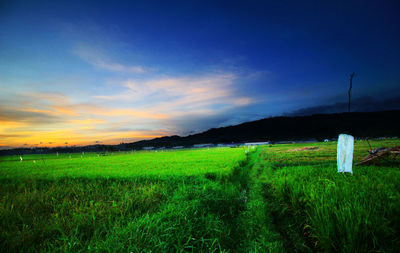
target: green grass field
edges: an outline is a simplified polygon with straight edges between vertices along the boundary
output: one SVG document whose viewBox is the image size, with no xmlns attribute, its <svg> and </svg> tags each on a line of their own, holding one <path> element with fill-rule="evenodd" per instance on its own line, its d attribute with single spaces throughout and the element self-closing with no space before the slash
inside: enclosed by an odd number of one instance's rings
<svg viewBox="0 0 400 253">
<path fill-rule="evenodd" d="M 108 153 L 105 157 L 104 154 L 88 153 L 83 153 L 52 155 L 24 155 L 22 163 L 19 156 L 12 156 L 4 157 L 1 165 L 0 178 L 43 178 L 52 179 L 64 177 L 72 178 L 79 177 L 83 177 L 128 178 L 142 176 L 153 176 L 160 177 L 200 175 L 207 173 L 227 174 L 241 161 L 245 159 L 245 155 L 242 148 L 233 149 L 225 148 L 220 148 L 216 149 L 203 149 L 195 151 L 190 150 L 174 151 L 146 152 Z"/>
<path fill-rule="evenodd" d="M 263 149 L 260 156 L 260 161 L 253 169 L 254 173 L 252 180 L 257 187 L 262 203 L 274 203 L 264 207 L 266 212 L 271 216 L 272 227 L 279 232 L 286 250 L 289 248 L 300 251 L 347 252 L 397 252 L 400 246 L 400 160 L 389 157 L 371 165 L 360 165 L 353 168 L 354 175 L 337 173 L 336 154 L 336 143 L 317 143 L 309 145 L 281 145 Z M 366 141 L 356 141 L 354 159 L 358 161 L 367 154 L 369 147 Z M 371 142 L 373 147 L 384 146 L 388 147 L 400 145 L 400 140 L 378 141 Z M 317 146 L 316 150 L 301 150 L 305 146 Z"/>
<path fill-rule="evenodd" d="M 3 252 L 27 252 L 48 251 L 85 252 L 89 251 L 114 252 L 179 252 L 183 251 L 210 252 L 397 252 L 400 247 L 400 174 L 399 159 L 388 158 L 369 166 L 354 166 L 354 175 L 338 174 L 336 166 L 336 142 L 323 143 L 274 145 L 251 149 L 246 155 L 245 148 L 219 148 L 156 152 L 137 152 L 115 153 L 104 156 L 93 153 L 86 154 L 35 155 L 23 156 L 23 161 L 19 162 L 19 156 L 0 157 L 0 247 Z M 369 148 L 365 141 L 355 141 L 355 161 L 361 160 Z M 371 141 L 372 147 L 400 145 L 400 140 Z M 318 147 L 312 150 L 302 149 L 311 146 Z"/>
</svg>

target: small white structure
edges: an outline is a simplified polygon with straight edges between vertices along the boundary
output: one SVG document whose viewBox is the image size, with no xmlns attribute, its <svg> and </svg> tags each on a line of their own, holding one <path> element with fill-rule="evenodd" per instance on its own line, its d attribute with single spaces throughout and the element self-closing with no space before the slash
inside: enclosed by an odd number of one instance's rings
<svg viewBox="0 0 400 253">
<path fill-rule="evenodd" d="M 352 170 L 353 155 L 354 147 L 354 137 L 350 135 L 342 134 L 339 135 L 337 150 L 337 158 L 338 172 L 346 172 L 353 173 Z"/>
<path fill-rule="evenodd" d="M 256 142 L 244 143 L 245 146 L 249 146 L 260 145 L 268 145 L 271 143 L 268 141 L 266 142 Z"/>
<path fill-rule="evenodd" d="M 204 144 L 195 144 L 194 143 L 193 148 L 200 148 L 211 147 L 215 145 L 211 143 L 206 143 Z"/>
<path fill-rule="evenodd" d="M 142 147 L 142 150 L 152 150 L 155 148 L 151 146 L 148 147 Z"/>
</svg>

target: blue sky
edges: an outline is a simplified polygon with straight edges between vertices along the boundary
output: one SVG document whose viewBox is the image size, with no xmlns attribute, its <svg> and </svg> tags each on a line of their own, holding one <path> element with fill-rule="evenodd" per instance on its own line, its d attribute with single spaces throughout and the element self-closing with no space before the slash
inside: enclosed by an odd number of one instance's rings
<svg viewBox="0 0 400 253">
<path fill-rule="evenodd" d="M 289 114 L 305 108 L 316 108 L 346 101 L 349 73 L 356 72 L 352 96 L 356 99 L 372 95 L 382 106 L 384 99 L 395 99 L 399 96 L 400 38 L 399 2 L 394 1 L 261 1 L 31 1 L 3 1 L 0 5 L 0 109 L 0 146 L 41 146 L 101 143 L 117 143 L 174 134 L 184 135 L 208 129 L 276 115 Z"/>
</svg>

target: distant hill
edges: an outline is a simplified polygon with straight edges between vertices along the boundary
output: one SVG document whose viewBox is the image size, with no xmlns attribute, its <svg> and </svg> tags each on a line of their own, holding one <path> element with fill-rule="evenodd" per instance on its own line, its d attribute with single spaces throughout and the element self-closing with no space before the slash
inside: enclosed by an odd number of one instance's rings
<svg viewBox="0 0 400 253">
<path fill-rule="evenodd" d="M 308 116 L 284 117 L 274 117 L 248 122 L 233 126 L 210 129 L 204 132 L 183 137 L 177 136 L 167 136 L 154 139 L 116 145 L 94 145 L 82 147 L 54 148 L 40 149 L 43 153 L 54 152 L 104 151 L 107 150 L 123 150 L 140 149 L 144 147 L 153 147 L 158 148 L 162 147 L 169 148 L 176 146 L 191 146 L 195 144 L 208 143 L 236 143 L 260 141 L 273 141 L 271 142 L 291 140 L 295 141 L 313 139 L 320 140 L 336 138 L 341 133 L 347 133 L 359 138 L 368 137 L 389 137 L 400 136 L 400 110 L 393 111 L 369 112 L 338 113 L 336 114 L 319 114 Z M 31 149 L 0 150 L 0 154 L 36 153 Z"/>
<path fill-rule="evenodd" d="M 243 123 L 238 125 L 211 129 L 201 133 L 184 137 L 174 136 L 164 137 L 141 141 L 133 143 L 127 145 L 131 147 L 140 147 L 147 146 L 160 147 L 187 146 L 200 143 L 235 143 L 257 141 L 274 141 L 297 140 L 305 140 L 313 138 L 319 140 L 337 138 L 340 133 L 347 133 L 359 137 L 400 136 L 400 110 L 394 111 L 372 112 L 361 112 L 330 114 L 320 114 L 308 116 L 286 117 L 274 117 Z"/>
</svg>

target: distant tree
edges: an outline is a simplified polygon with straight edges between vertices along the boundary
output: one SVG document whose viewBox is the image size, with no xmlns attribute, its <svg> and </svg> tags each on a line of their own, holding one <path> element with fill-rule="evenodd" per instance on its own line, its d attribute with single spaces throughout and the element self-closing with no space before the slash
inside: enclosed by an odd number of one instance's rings
<svg viewBox="0 0 400 253">
<path fill-rule="evenodd" d="M 348 112 L 350 112 L 351 102 L 351 97 L 352 81 L 355 74 L 354 72 L 350 74 L 350 86 L 348 92 L 349 99 L 348 104 Z"/>
</svg>

